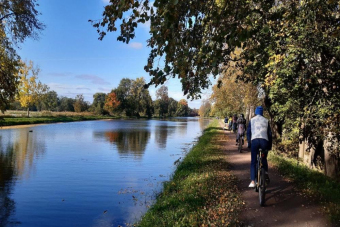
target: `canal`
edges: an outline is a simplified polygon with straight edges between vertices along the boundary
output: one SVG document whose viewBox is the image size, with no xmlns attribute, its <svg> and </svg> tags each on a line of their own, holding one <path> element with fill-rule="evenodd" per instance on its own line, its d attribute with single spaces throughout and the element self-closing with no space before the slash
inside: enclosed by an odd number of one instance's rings
<svg viewBox="0 0 340 227">
<path fill-rule="evenodd" d="M 176 168 L 176 164 L 182 159 L 194 144 L 210 120 L 195 118 L 174 118 L 169 120 L 117 120 L 91 121 L 53 124 L 4 129 L 0 129 L 0 226 L 21 226 L 25 227 L 50 226 L 125 226 L 138 220 L 152 204 L 157 194 L 161 191 L 163 182 L 168 181 Z"/>
</svg>

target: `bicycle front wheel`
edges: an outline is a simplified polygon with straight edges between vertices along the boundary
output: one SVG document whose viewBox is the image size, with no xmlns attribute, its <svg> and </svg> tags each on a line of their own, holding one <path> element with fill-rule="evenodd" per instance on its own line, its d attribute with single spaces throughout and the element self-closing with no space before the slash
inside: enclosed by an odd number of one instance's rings
<svg viewBox="0 0 340 227">
<path fill-rule="evenodd" d="M 265 172 L 264 168 L 261 168 L 260 172 L 259 183 L 259 201 L 261 206 L 264 206 L 265 202 L 265 192 L 266 188 L 265 181 Z"/>
</svg>

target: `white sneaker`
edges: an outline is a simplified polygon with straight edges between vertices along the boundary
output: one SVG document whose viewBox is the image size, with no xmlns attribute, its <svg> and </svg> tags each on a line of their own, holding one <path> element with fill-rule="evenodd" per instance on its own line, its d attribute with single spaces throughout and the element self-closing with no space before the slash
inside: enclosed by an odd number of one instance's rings
<svg viewBox="0 0 340 227">
<path fill-rule="evenodd" d="M 250 188 L 254 188 L 255 187 L 255 183 L 253 182 L 251 182 L 248 187 Z"/>
</svg>

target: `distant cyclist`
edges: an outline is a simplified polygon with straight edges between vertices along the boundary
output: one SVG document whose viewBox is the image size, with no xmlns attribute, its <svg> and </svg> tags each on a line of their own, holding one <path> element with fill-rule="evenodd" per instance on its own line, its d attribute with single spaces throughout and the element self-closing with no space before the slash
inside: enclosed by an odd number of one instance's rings
<svg viewBox="0 0 340 227">
<path fill-rule="evenodd" d="M 237 114 L 234 114 L 233 119 L 233 126 L 232 124 L 233 128 L 233 132 L 236 132 L 237 128 L 237 121 L 238 117 L 237 119 Z"/>
<path fill-rule="evenodd" d="M 226 130 L 228 127 L 227 128 L 228 124 L 228 120 L 229 121 L 228 117 L 225 117 L 224 121 L 225 125 L 224 129 L 225 128 Z"/>
<path fill-rule="evenodd" d="M 239 141 L 240 137 L 244 136 L 244 135 L 246 128 L 246 121 L 243 114 L 240 114 L 240 116 L 237 121 L 237 136 L 236 143 L 237 143 L 241 142 Z M 244 141 L 242 138 L 242 143 L 243 145 Z"/>
<path fill-rule="evenodd" d="M 230 116 L 229 121 L 229 130 L 231 131 L 232 130 L 232 126 L 233 122 L 232 116 Z"/>
<path fill-rule="evenodd" d="M 263 110 L 262 106 L 258 106 L 255 111 L 256 116 L 251 119 L 248 126 L 247 132 L 248 148 L 251 148 L 251 170 L 250 168 L 251 176 L 251 182 L 249 187 L 255 187 L 256 160 L 257 154 L 260 148 L 264 150 L 271 150 L 272 146 L 272 133 L 270 128 L 269 121 L 263 115 Z M 263 157 L 263 162 L 264 168 L 266 172 L 266 180 L 269 180 L 268 173 L 268 168 L 267 157 Z"/>
</svg>

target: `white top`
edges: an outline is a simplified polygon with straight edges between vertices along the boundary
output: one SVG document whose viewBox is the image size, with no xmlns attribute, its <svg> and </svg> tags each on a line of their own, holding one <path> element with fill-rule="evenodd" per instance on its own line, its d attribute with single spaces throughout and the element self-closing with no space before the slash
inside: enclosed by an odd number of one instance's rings
<svg viewBox="0 0 340 227">
<path fill-rule="evenodd" d="M 268 127 L 268 120 L 264 117 L 260 115 L 258 115 L 251 119 L 251 140 L 256 139 L 264 139 L 268 141 L 269 141 L 268 136 L 268 131 L 267 133 Z"/>
</svg>

